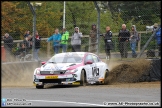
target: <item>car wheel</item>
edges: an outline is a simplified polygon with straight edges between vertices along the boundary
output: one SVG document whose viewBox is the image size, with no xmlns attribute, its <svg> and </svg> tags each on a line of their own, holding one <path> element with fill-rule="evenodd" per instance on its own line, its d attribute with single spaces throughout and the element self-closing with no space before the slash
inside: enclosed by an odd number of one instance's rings
<svg viewBox="0 0 162 108">
<path fill-rule="evenodd" d="M 44 84 L 42 85 L 36 85 L 36 88 L 39 89 L 43 89 L 44 88 Z"/>
<path fill-rule="evenodd" d="M 104 83 L 105 85 L 108 84 L 108 79 L 107 81 L 108 73 L 110 71 L 106 70 L 105 73 L 104 79 Z"/>
<path fill-rule="evenodd" d="M 83 69 L 81 72 L 81 81 L 80 82 L 81 86 L 86 86 L 86 78 L 85 71 Z"/>
</svg>

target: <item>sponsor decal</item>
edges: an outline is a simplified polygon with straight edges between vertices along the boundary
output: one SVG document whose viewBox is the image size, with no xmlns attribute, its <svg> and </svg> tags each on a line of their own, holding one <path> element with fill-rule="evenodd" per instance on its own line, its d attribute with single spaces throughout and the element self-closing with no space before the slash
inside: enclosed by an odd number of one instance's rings
<svg viewBox="0 0 162 108">
<path fill-rule="evenodd" d="M 57 79 L 59 77 L 56 75 L 52 76 L 46 76 L 45 79 Z"/>
</svg>

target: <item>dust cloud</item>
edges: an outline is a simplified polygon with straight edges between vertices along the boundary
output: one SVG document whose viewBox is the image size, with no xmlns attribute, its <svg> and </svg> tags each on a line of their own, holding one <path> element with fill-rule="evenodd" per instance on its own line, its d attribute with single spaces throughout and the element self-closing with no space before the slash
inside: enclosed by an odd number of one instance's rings
<svg viewBox="0 0 162 108">
<path fill-rule="evenodd" d="M 2 65 L 2 86 L 32 86 L 33 84 L 32 79 L 33 81 L 33 75 L 34 69 L 38 66 L 34 65 L 36 66 L 32 65 L 29 65 L 29 63 L 26 65 L 25 63 L 19 64 L 21 63 L 14 63 L 16 64 L 12 63 L 14 64 L 8 64 Z"/>
<path fill-rule="evenodd" d="M 33 77 L 33 75 L 34 69 L 38 67 L 40 63 L 36 62 L 29 61 L 25 62 L 24 61 L 20 62 L 21 61 L 15 61 L 15 58 L 11 57 L 10 56 L 10 61 L 12 58 L 12 61 L 14 60 L 14 62 L 8 62 L 4 63 L 1 64 L 1 86 L 3 87 L 7 86 L 11 87 L 26 86 L 33 86 L 33 81 L 32 83 Z"/>
</svg>

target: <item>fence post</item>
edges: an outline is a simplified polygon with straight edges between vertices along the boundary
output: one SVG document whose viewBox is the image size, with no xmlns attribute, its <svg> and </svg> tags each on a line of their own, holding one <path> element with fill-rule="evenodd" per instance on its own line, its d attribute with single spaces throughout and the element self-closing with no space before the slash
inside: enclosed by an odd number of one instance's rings
<svg viewBox="0 0 162 108">
<path fill-rule="evenodd" d="M 50 42 L 48 42 L 47 45 L 47 58 L 51 57 L 50 56 Z"/>
<path fill-rule="evenodd" d="M 114 49 L 114 51 L 117 52 L 117 48 L 116 50 L 117 46 L 117 42 L 115 38 Z"/>
<path fill-rule="evenodd" d="M 98 3 L 97 5 L 97 1 L 94 1 L 94 4 L 97 10 L 97 44 L 96 49 L 97 47 L 97 56 L 99 54 L 100 44 L 100 9 Z"/>
<path fill-rule="evenodd" d="M 34 43 L 32 46 L 32 53 L 33 57 L 32 55 L 32 60 L 34 60 L 34 55 L 35 43 L 35 39 L 36 25 L 36 17 L 35 6 L 33 4 L 33 7 L 30 3 L 30 1 L 27 1 L 29 7 L 33 15 L 33 36 L 32 40 L 33 38 L 32 42 Z"/>
<path fill-rule="evenodd" d="M 91 47 L 90 43 L 91 45 L 91 40 L 89 36 L 88 40 L 89 38 L 89 43 L 88 47 L 89 46 L 88 50 L 90 53 L 91 49 Z"/>
<path fill-rule="evenodd" d="M 140 52 L 141 47 L 140 49 L 141 43 L 141 33 L 139 33 L 139 37 L 140 39 L 138 43 L 138 51 Z"/>
</svg>

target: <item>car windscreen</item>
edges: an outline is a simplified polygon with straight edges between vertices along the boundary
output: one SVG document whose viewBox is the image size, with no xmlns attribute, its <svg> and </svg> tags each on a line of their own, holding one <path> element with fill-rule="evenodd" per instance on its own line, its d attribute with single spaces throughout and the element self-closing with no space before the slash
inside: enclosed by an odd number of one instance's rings
<svg viewBox="0 0 162 108">
<path fill-rule="evenodd" d="M 78 56 L 54 56 L 47 62 L 56 63 L 81 63 L 82 61 L 82 57 Z"/>
</svg>

